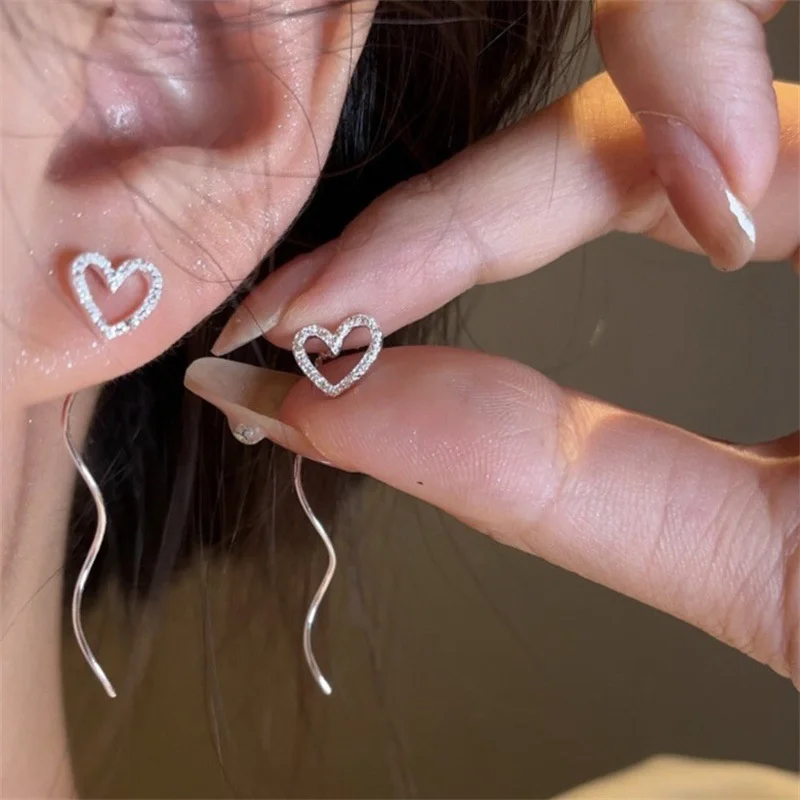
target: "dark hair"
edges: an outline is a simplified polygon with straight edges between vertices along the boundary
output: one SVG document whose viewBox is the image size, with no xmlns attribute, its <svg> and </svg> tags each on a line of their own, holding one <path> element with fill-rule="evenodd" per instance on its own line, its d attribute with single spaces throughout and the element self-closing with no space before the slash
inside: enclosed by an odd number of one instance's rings
<svg viewBox="0 0 800 800">
<path fill-rule="evenodd" d="M 103 388 L 86 443 L 86 458 L 103 491 L 110 514 L 107 543 L 91 576 L 90 595 L 105 585 L 115 585 L 131 610 L 143 599 L 157 599 L 180 569 L 198 557 L 244 559 L 253 565 L 256 586 L 295 643 L 314 577 L 321 574 L 322 551 L 291 492 L 289 455 L 266 443 L 251 449 L 234 441 L 221 414 L 183 389 L 183 372 L 194 359 L 207 355 L 234 299 L 162 357 Z M 563 63 L 563 45 L 580 0 L 388 0 L 380 3 L 364 51 L 353 76 L 328 160 L 312 199 L 285 238 L 252 277 L 258 279 L 290 258 L 336 237 L 359 212 L 390 187 L 433 168 L 478 139 L 494 132 L 517 112 L 544 104 Z M 94 512 L 84 487 L 78 485 L 70 527 L 65 595 L 69 597 L 93 531 Z M 314 505 L 323 519 L 332 520 L 344 480 L 333 471 L 309 465 L 307 482 Z M 260 340 L 236 354 L 238 359 L 286 370 L 294 368 L 291 356 Z M 447 337 L 447 318 L 441 315 L 397 334 L 396 341 L 410 342 Z M 241 600 L 252 614 L 252 597 L 242 592 Z"/>
</svg>

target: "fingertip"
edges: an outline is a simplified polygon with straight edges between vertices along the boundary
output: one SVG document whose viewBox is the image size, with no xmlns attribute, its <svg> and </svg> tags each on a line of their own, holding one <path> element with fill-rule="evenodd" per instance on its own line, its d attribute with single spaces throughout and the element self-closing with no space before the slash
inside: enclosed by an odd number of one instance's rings
<svg viewBox="0 0 800 800">
<path fill-rule="evenodd" d="M 277 319 L 273 320 L 269 318 L 260 323 L 256 317 L 245 305 L 236 310 L 221 332 L 211 348 L 210 352 L 217 357 L 226 355 L 267 333 L 277 323 Z"/>
<path fill-rule="evenodd" d="M 256 286 L 226 324 L 210 351 L 217 356 L 225 355 L 272 331 L 280 326 L 289 309 L 303 296 L 324 269 L 330 258 L 332 242 L 307 255 L 301 256 L 283 266 L 265 278 L 263 282 Z"/>
<path fill-rule="evenodd" d="M 665 188 L 675 212 L 717 269 L 724 271 L 739 269 L 752 258 L 756 244 L 756 228 L 752 215 L 742 200 L 732 190 L 721 166 L 711 149 L 687 122 L 671 115 L 654 112 L 641 112 L 636 115 L 644 130 L 654 162 L 655 171 Z"/>
<path fill-rule="evenodd" d="M 242 444 L 255 445 L 265 439 L 305 457 L 318 461 L 328 462 L 299 430 L 286 422 L 280 413 L 282 405 L 300 378 L 294 374 L 265 369 L 224 359 L 202 358 L 192 363 L 186 371 L 184 382 L 187 389 L 215 407 L 225 415 L 234 438 Z"/>
</svg>

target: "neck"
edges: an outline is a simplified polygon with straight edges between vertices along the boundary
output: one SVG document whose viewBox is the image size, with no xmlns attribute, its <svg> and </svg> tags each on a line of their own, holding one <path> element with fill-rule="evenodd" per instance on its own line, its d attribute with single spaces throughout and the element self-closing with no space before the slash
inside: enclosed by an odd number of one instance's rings
<svg viewBox="0 0 800 800">
<path fill-rule="evenodd" d="M 2 527 L 0 534 L 0 721 L 3 731 L 14 733 L 3 737 L 0 764 L 2 796 L 62 796 L 73 794 L 62 702 L 61 647 L 63 568 L 67 525 L 75 476 L 74 468 L 62 442 L 60 401 L 29 408 L 5 398 L 0 413 L 3 448 L 2 479 Z M 77 401 L 72 426 L 75 440 L 80 442 L 91 412 L 91 403 Z"/>
</svg>

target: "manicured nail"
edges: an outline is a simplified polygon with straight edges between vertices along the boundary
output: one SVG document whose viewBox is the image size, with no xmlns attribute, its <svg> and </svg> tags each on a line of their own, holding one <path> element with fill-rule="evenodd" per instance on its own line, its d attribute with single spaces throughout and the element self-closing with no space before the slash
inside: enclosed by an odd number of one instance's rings
<svg viewBox="0 0 800 800">
<path fill-rule="evenodd" d="M 254 445 L 266 438 L 275 443 L 302 456 L 324 463 L 329 463 L 311 444 L 301 432 L 280 421 L 279 417 L 280 409 L 288 393 L 300 378 L 293 374 L 269 370 L 228 360 L 212 358 L 202 358 L 192 363 L 186 372 L 184 381 L 186 388 L 216 407 L 227 417 L 233 435 L 241 444 Z"/>
<path fill-rule="evenodd" d="M 280 268 L 252 291 L 228 321 L 211 349 L 212 353 L 217 356 L 225 355 L 267 333 L 278 324 L 285 309 L 312 284 L 329 260 L 330 245 L 325 245 L 307 256 L 303 256 Z"/>
<path fill-rule="evenodd" d="M 756 233 L 754 221 L 748 209 L 732 190 L 718 161 L 708 146 L 686 123 L 675 117 L 654 112 L 638 112 L 637 117 L 645 133 L 654 161 L 655 171 L 666 190 L 673 208 L 689 232 L 708 255 L 715 267 L 726 271 L 740 268 L 751 258 L 755 249 Z"/>
</svg>

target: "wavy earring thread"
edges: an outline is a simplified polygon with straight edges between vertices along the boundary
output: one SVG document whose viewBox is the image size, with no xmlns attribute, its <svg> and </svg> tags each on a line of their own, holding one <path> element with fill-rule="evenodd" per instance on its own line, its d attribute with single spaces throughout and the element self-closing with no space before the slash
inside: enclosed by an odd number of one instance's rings
<svg viewBox="0 0 800 800">
<path fill-rule="evenodd" d="M 315 386 L 328 396 L 335 397 L 345 392 L 363 378 L 377 358 L 382 348 L 383 335 L 378 324 L 372 317 L 359 314 L 346 319 L 334 333 L 320 326 L 310 325 L 298 331 L 294 338 L 292 350 L 299 367 Z M 330 537 L 311 507 L 304 490 L 302 480 L 302 470 L 303 458 L 297 454 L 294 461 L 293 478 L 295 492 L 306 515 L 326 548 L 328 555 L 328 565 L 323 578 L 309 606 L 303 630 L 303 649 L 307 663 L 313 677 L 325 695 L 332 694 L 332 687 L 321 671 L 314 655 L 311 638 L 314 622 L 322 602 L 333 580 L 337 565 L 336 552 Z M 337 357 L 341 352 L 346 339 L 356 328 L 366 328 L 370 334 L 370 344 L 361 359 L 351 371 L 338 384 L 333 384 L 320 373 L 319 367 L 323 362 Z M 315 338 L 326 344 L 330 354 L 318 357 L 315 364 L 311 360 L 305 348 L 308 341 Z"/>
<path fill-rule="evenodd" d="M 160 299 L 163 282 L 160 272 L 153 265 L 139 260 L 127 262 L 116 271 L 102 255 L 92 253 L 80 255 L 73 264 L 69 275 L 78 301 L 101 332 L 109 339 L 131 332 L 154 310 Z M 370 316 L 359 314 L 346 319 L 334 333 L 319 325 L 311 325 L 299 330 L 294 339 L 292 350 L 299 367 L 315 386 L 328 396 L 336 397 L 348 390 L 365 376 L 382 350 L 383 336 L 377 322 Z M 116 698 L 116 692 L 88 643 L 82 624 L 82 604 L 87 581 L 105 539 L 108 518 L 106 506 L 101 491 L 74 442 L 70 430 L 70 420 L 75 394 L 71 393 L 65 399 L 62 410 L 62 429 L 64 442 L 77 471 L 87 487 L 95 505 L 97 521 L 94 535 L 74 588 L 71 606 L 72 625 L 76 641 L 86 662 L 110 698 Z M 297 455 L 294 460 L 293 485 L 300 505 L 325 547 L 328 555 L 328 566 L 308 609 L 303 630 L 303 652 L 312 675 L 324 694 L 330 695 L 333 689 L 319 667 L 312 648 L 312 633 L 317 614 L 335 575 L 337 558 L 333 543 L 324 526 L 314 512 L 305 493 L 302 480 L 303 457 Z M 111 292 L 115 292 L 133 273 L 140 272 L 147 276 L 150 286 L 147 296 L 129 318 L 115 325 L 109 325 L 96 305 L 86 285 L 85 272 L 92 267 L 101 274 Z M 370 342 L 361 359 L 351 371 L 335 385 L 320 373 L 319 365 L 340 355 L 345 341 L 352 331 L 359 328 L 366 328 L 370 335 Z M 308 341 L 315 338 L 323 342 L 329 351 L 312 362 L 305 348 Z M 241 434 L 240 441 L 251 443 Z"/>
<path fill-rule="evenodd" d="M 105 503 L 101 492 L 89 469 L 73 442 L 70 431 L 70 418 L 75 394 L 69 394 L 65 400 L 62 410 L 62 429 L 64 441 L 70 456 L 79 474 L 85 483 L 95 504 L 97 519 L 95 531 L 88 553 L 79 573 L 72 596 L 71 611 L 72 626 L 77 643 L 87 663 L 110 698 L 116 698 L 116 692 L 90 647 L 84 632 L 82 622 L 82 603 L 86 584 L 94 564 L 104 541 L 107 525 L 107 515 Z"/>
<path fill-rule="evenodd" d="M 328 564 L 323 578 L 309 606 L 303 629 L 303 650 L 309 668 L 313 677 L 324 694 L 328 695 L 332 694 L 332 687 L 322 673 L 314 656 L 311 638 L 313 626 L 319 608 L 329 588 L 335 574 L 337 566 L 337 558 L 334 546 L 325 528 L 313 511 L 307 498 L 302 483 L 302 471 L 303 457 L 298 455 L 294 458 L 293 477 L 294 489 L 300 503 L 306 515 L 322 541 L 328 553 Z"/>
</svg>

